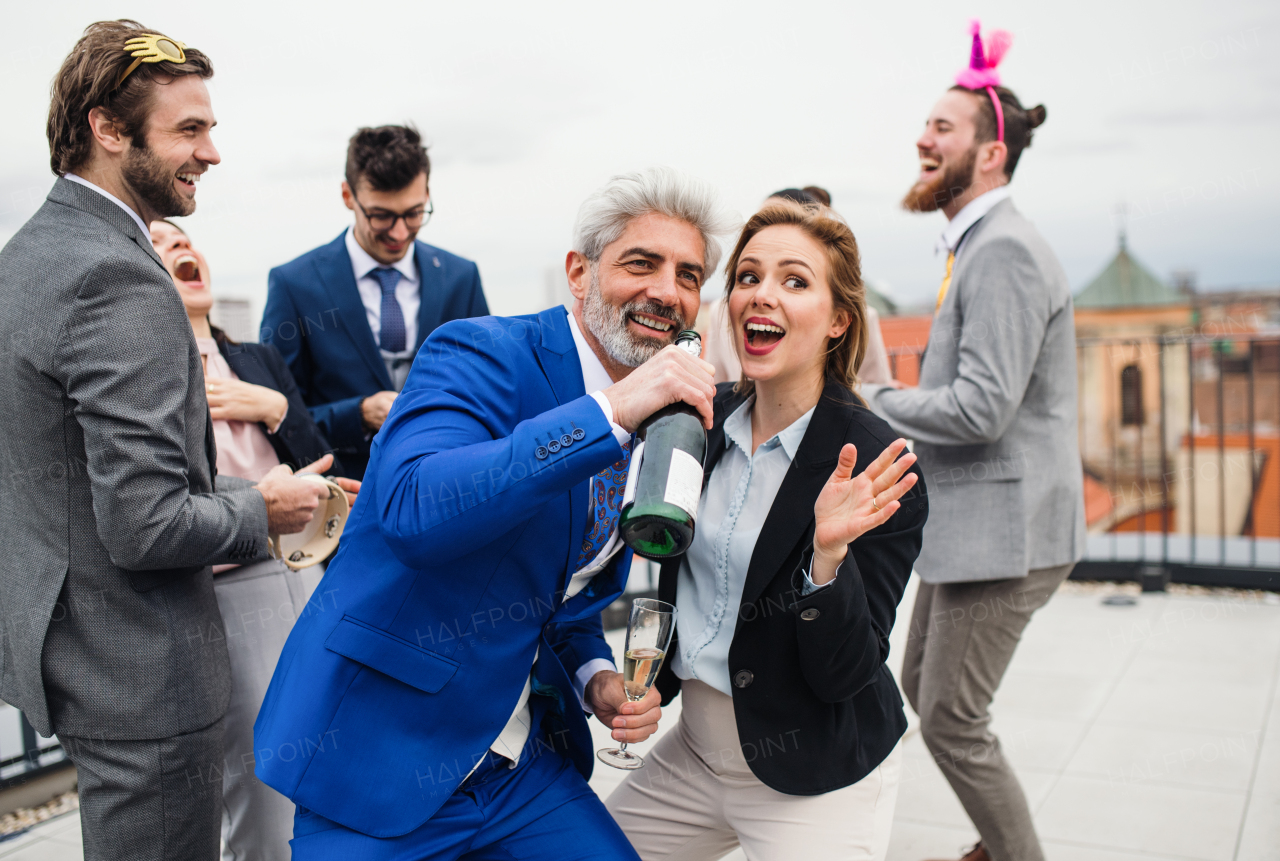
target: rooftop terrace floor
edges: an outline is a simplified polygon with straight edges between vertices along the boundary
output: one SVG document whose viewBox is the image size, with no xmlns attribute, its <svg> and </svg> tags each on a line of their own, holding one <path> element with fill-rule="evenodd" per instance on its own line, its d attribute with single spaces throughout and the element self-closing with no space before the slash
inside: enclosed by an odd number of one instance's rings
<svg viewBox="0 0 1280 861">
<path fill-rule="evenodd" d="M 994 727 L 1028 794 L 1049 861 L 1275 861 L 1280 858 L 1280 596 L 1236 593 L 1142 595 L 1134 606 L 1103 606 L 1100 598 L 1120 587 L 1068 583 L 1032 620 L 994 704 Z M 923 745 L 913 722 L 905 741 L 905 763 L 888 860 L 901 861 L 958 857 L 978 836 Z M 71 813 L 0 844 L 2 861 L 80 861 L 78 818 Z M 625 774 L 600 765 L 591 784 L 604 798 Z M 892 666 L 900 664 L 906 623 L 894 630 Z M 607 731 L 593 723 L 598 748 L 609 744 Z M 898 616 L 908 616 L 914 593 L 914 579 Z M 664 714 L 663 727 L 673 726 L 679 700 Z M 609 634 L 616 651 L 621 651 L 622 631 Z M 652 743 L 635 746 L 642 754 Z"/>
</svg>

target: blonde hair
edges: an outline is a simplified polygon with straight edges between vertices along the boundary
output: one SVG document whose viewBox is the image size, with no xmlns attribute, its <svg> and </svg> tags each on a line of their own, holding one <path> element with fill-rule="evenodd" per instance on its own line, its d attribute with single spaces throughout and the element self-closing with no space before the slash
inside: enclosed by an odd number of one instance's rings
<svg viewBox="0 0 1280 861">
<path fill-rule="evenodd" d="M 795 226 L 824 248 L 828 263 L 828 285 L 835 310 L 848 312 L 851 321 L 843 335 L 828 340 L 824 372 L 825 379 L 835 382 L 854 394 L 859 384 L 857 372 L 866 354 L 868 336 L 865 288 L 861 274 L 860 255 L 856 240 L 850 228 L 832 209 L 816 204 L 802 205 L 789 201 L 771 199 L 768 204 L 747 221 L 726 266 L 725 306 L 736 284 L 735 272 L 745 247 L 757 233 L 771 226 Z M 744 376 L 734 388 L 740 392 L 750 392 L 755 385 Z M 736 331 L 731 336 L 736 344 Z"/>
</svg>

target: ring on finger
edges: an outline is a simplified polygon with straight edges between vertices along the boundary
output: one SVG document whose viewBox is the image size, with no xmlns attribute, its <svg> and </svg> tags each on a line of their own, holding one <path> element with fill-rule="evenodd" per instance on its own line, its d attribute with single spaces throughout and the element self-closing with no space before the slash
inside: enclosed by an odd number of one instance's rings
<svg viewBox="0 0 1280 861">
<path fill-rule="evenodd" d="M 882 510 L 882 507 L 878 503 L 874 494 L 871 500 L 874 510 L 878 512 Z"/>
</svg>

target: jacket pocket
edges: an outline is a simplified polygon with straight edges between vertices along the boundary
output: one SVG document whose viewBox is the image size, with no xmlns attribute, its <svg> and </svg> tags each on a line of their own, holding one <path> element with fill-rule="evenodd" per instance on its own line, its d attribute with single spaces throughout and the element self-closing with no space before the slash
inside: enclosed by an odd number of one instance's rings
<svg viewBox="0 0 1280 861">
<path fill-rule="evenodd" d="M 124 570 L 134 591 L 141 593 L 149 592 L 157 588 L 177 583 L 184 582 L 208 569 L 208 566 L 190 566 L 176 568 L 148 570 Z"/>
<path fill-rule="evenodd" d="M 327 649 L 426 693 L 436 693 L 444 687 L 457 671 L 459 663 L 345 615 L 324 642 Z"/>
</svg>

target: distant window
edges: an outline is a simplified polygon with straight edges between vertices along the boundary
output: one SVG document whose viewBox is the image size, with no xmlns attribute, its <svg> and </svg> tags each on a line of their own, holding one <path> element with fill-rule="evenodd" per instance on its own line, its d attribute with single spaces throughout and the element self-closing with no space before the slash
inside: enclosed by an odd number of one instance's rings
<svg viewBox="0 0 1280 861">
<path fill-rule="evenodd" d="M 1121 389 L 1121 424 L 1126 425 L 1140 425 L 1144 423 L 1141 370 L 1136 364 L 1127 366 L 1122 369 L 1120 377 Z"/>
</svg>

